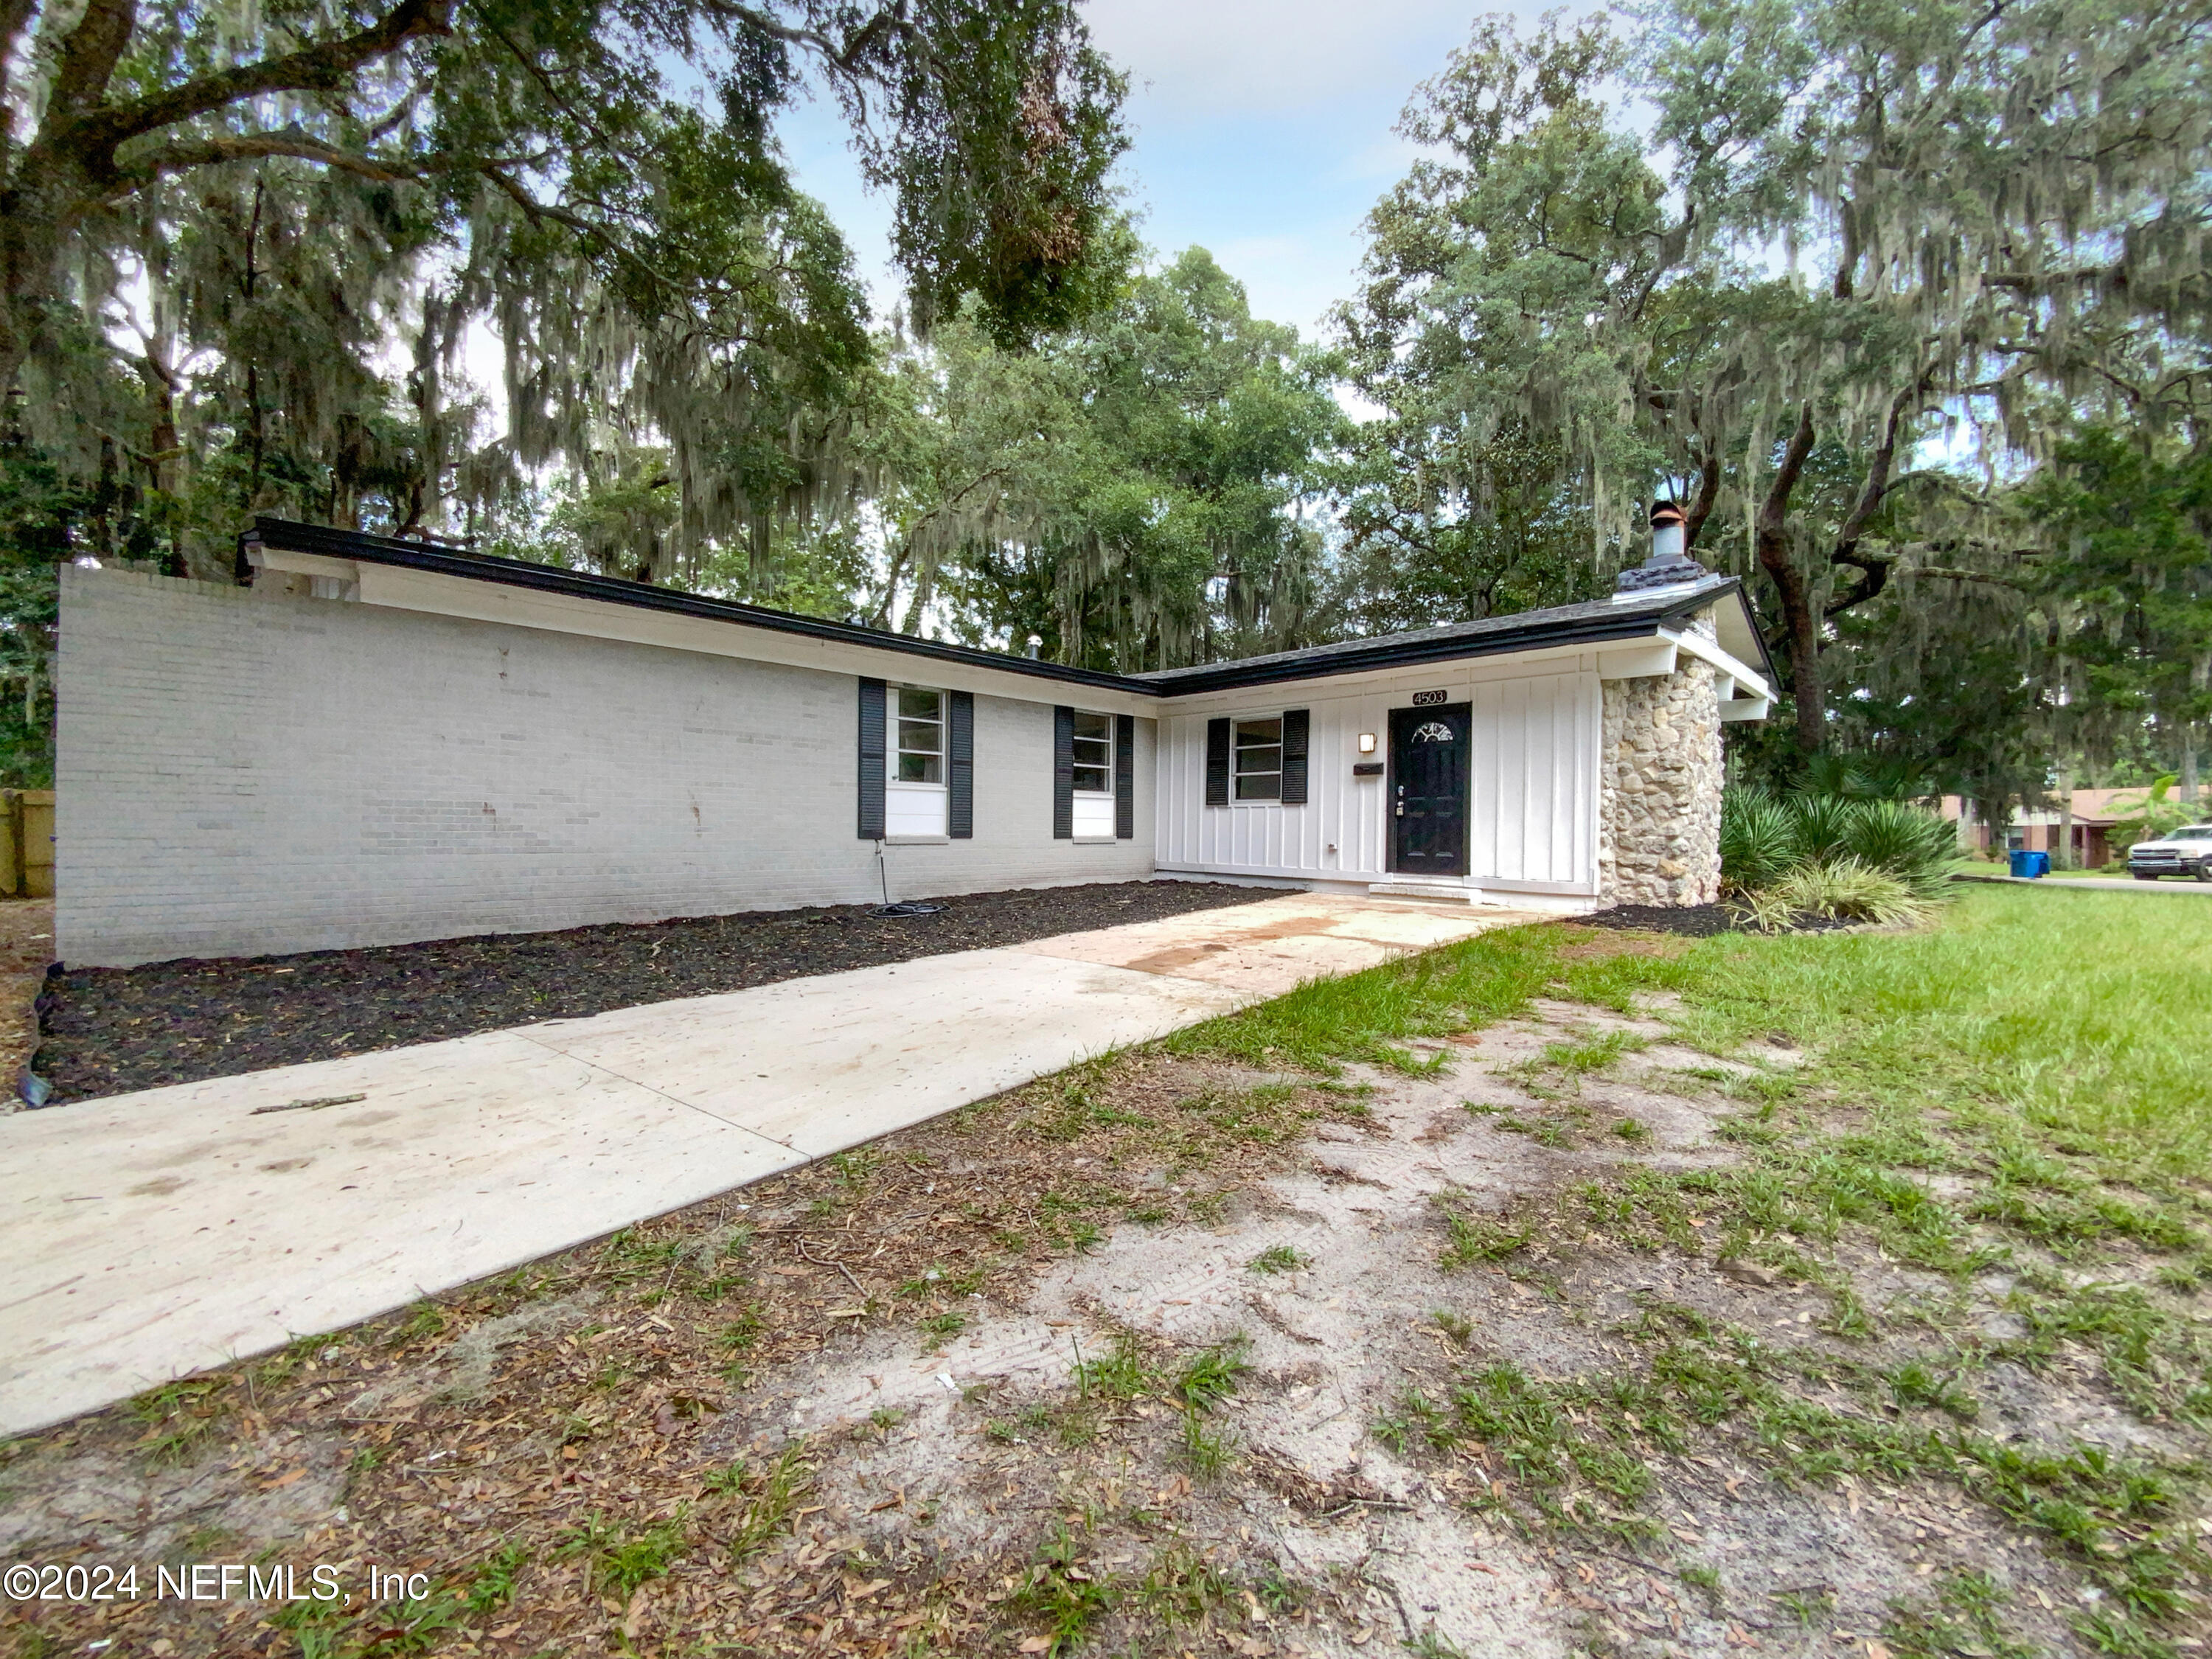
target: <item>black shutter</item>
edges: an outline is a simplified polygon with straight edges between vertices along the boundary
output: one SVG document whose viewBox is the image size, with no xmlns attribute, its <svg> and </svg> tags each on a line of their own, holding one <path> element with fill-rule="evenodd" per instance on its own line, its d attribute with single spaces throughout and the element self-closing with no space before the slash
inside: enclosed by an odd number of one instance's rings
<svg viewBox="0 0 2212 1659">
<path fill-rule="evenodd" d="M 973 837 L 974 726 L 974 696 L 970 692 L 955 690 L 948 693 L 948 835 L 952 840 Z"/>
<path fill-rule="evenodd" d="M 1134 835 L 1133 769 L 1134 717 L 1127 714 L 1115 716 L 1115 833 L 1117 839 L 1133 839 Z"/>
<path fill-rule="evenodd" d="M 1304 805 L 1308 799 L 1310 711 L 1305 709 L 1285 710 L 1282 716 L 1282 739 L 1280 799 L 1284 805 Z"/>
<path fill-rule="evenodd" d="M 1207 728 L 1206 784 L 1206 805 L 1210 806 L 1225 806 L 1230 804 L 1231 720 L 1225 717 L 1209 720 Z"/>
<path fill-rule="evenodd" d="M 1054 709 L 1053 832 L 1054 839 L 1073 839 L 1073 708 L 1061 705 Z"/>
<path fill-rule="evenodd" d="M 885 834 L 886 733 L 884 681 L 865 678 L 859 680 L 858 836 L 862 839 L 880 840 Z"/>
</svg>

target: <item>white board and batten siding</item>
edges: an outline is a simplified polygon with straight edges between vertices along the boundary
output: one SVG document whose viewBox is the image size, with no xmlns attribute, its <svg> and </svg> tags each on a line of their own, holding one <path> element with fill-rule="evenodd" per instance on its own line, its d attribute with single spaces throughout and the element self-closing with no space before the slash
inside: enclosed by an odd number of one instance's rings
<svg viewBox="0 0 2212 1659">
<path fill-rule="evenodd" d="M 1444 692 L 1441 702 L 1471 705 L 1468 887 L 1580 896 L 1595 893 L 1601 696 L 1595 658 L 1585 655 L 1514 670 L 1504 665 L 1449 663 L 1419 669 L 1279 684 L 1176 700 L 1161 719 L 1158 839 L 1159 867 L 1167 871 L 1364 883 L 1389 882 L 1389 776 L 1355 777 L 1356 763 L 1389 761 L 1390 710 L 1413 707 L 1414 692 Z M 1212 717 L 1266 719 L 1299 707 L 1310 711 L 1308 804 L 1243 803 L 1209 808 L 1206 804 L 1206 723 Z M 1358 753 L 1360 733 L 1375 734 L 1375 753 Z"/>
</svg>

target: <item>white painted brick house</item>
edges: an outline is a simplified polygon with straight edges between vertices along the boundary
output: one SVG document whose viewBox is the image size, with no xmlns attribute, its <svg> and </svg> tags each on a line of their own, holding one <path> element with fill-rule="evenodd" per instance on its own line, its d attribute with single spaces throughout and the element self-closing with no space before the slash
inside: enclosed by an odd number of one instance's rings
<svg viewBox="0 0 2212 1659">
<path fill-rule="evenodd" d="M 265 520 L 243 542 L 238 587 L 98 568 L 64 568 L 58 672 L 58 947 L 76 966 L 295 951 L 878 898 L 1149 878 L 1156 872 L 1581 908 L 1609 902 L 1707 902 L 1717 892 L 1720 721 L 1765 715 L 1772 678 L 1738 584 L 1659 555 L 1610 600 L 1157 674 L 1102 674 L 443 548 Z"/>
</svg>

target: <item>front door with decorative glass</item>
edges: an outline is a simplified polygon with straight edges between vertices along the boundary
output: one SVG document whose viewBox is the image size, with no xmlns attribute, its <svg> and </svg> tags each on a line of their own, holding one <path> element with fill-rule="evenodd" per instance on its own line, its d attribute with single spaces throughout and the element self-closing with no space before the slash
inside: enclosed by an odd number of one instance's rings
<svg viewBox="0 0 2212 1659">
<path fill-rule="evenodd" d="M 1390 713 L 1389 843 L 1393 872 L 1463 877 L 1468 861 L 1468 740 L 1471 726 L 1471 704 L 1395 709 Z"/>
</svg>

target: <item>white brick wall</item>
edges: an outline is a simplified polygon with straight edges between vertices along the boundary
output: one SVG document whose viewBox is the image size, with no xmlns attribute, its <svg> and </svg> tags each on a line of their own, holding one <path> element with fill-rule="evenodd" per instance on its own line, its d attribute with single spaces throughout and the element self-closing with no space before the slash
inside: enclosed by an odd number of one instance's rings
<svg viewBox="0 0 2212 1659">
<path fill-rule="evenodd" d="M 62 574 L 57 834 L 58 955 L 71 964 L 117 966 L 179 957 L 276 953 L 876 898 L 875 848 L 855 836 L 857 690 L 852 677 L 333 600 L 282 599 L 134 573 L 65 568 Z M 975 839 L 888 850 L 894 898 L 1152 875 L 1152 721 L 1138 720 L 1136 840 L 1105 847 L 1051 838 L 1051 704 L 976 696 Z"/>
</svg>

